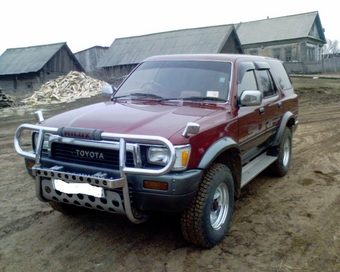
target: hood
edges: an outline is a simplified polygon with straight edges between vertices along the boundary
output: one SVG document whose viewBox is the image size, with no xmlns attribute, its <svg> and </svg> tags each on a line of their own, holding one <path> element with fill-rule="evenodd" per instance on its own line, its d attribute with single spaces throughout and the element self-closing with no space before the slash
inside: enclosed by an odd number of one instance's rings
<svg viewBox="0 0 340 272">
<path fill-rule="evenodd" d="M 130 134 L 155 135 L 169 138 L 177 132 L 182 132 L 188 122 L 195 122 L 200 123 L 201 119 L 218 111 L 219 112 L 226 108 L 218 106 L 201 107 L 196 103 L 167 103 L 145 102 L 141 103 L 126 102 L 124 103 L 104 102 L 84 107 L 63 113 L 45 120 L 41 124 L 45 126 L 54 127 L 73 127 L 95 129 L 102 130 L 106 132 Z"/>
</svg>

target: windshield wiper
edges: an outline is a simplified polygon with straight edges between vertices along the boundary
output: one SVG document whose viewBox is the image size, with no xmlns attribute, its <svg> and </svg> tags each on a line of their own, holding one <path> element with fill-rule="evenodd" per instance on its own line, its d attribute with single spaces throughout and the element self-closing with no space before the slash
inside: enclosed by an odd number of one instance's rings
<svg viewBox="0 0 340 272">
<path fill-rule="evenodd" d="M 133 93 L 129 95 L 131 96 L 146 97 L 156 99 L 162 99 L 163 97 L 153 94 L 147 93 Z"/>
<path fill-rule="evenodd" d="M 145 98 L 149 98 L 158 100 L 162 100 L 164 98 L 162 97 L 154 94 L 142 93 L 131 93 L 131 94 L 119 96 L 115 97 L 115 96 L 110 99 L 113 100 L 114 100 L 127 97 L 138 97 L 138 99 Z"/>
<path fill-rule="evenodd" d="M 174 97 L 170 97 L 172 98 L 162 98 L 158 101 L 163 101 L 178 100 L 182 100 L 182 98 Z"/>
<path fill-rule="evenodd" d="M 196 96 L 193 96 L 189 97 L 181 98 L 184 100 L 201 101 L 217 101 L 226 102 L 226 100 L 221 98 L 215 97 L 206 97 Z"/>
<path fill-rule="evenodd" d="M 131 95 L 123 95 L 121 96 L 113 96 L 111 99 L 111 101 L 122 98 L 128 97 Z"/>
</svg>

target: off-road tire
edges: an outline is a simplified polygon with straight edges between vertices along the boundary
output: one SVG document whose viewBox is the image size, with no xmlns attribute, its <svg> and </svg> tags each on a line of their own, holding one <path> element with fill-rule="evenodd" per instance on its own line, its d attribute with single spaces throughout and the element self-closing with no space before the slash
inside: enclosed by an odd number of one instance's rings
<svg viewBox="0 0 340 272">
<path fill-rule="evenodd" d="M 279 145 L 276 152 L 278 157 L 278 158 L 270 167 L 271 173 L 279 177 L 286 175 L 289 169 L 291 161 L 292 153 L 292 133 L 288 126 L 286 127 L 284 131 L 283 136 Z"/>
<path fill-rule="evenodd" d="M 82 208 L 74 205 L 66 204 L 65 203 L 52 201 L 53 202 L 49 202 L 49 205 L 55 210 L 63 214 L 68 215 L 73 215 L 81 213 L 83 210 Z"/>
<path fill-rule="evenodd" d="M 203 177 L 195 196 L 187 209 L 181 214 L 181 226 L 183 235 L 187 241 L 193 244 L 207 248 L 211 248 L 221 241 L 225 236 L 231 219 L 234 203 L 234 184 L 231 172 L 228 167 L 223 164 L 215 163 L 210 168 Z"/>
</svg>

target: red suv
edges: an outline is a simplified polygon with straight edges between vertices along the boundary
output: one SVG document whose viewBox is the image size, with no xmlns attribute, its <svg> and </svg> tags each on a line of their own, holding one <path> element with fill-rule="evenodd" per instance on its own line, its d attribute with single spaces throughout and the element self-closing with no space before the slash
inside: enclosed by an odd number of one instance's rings
<svg viewBox="0 0 340 272">
<path fill-rule="evenodd" d="M 240 194 L 240 189 L 268 166 L 276 176 L 286 175 L 290 165 L 292 153 L 292 135 L 297 127 L 298 100 L 284 66 L 279 60 L 259 56 L 217 54 L 212 55 L 175 55 L 151 57 L 139 64 L 126 78 L 116 91 L 111 85 L 103 87 L 103 95 L 109 97 L 108 101 L 84 107 L 44 120 L 41 112 L 37 112 L 38 124 L 34 125 L 24 124 L 19 127 L 15 135 L 15 147 L 17 152 L 25 158 L 28 171 L 35 179 L 37 195 L 40 200 L 48 203 L 56 210 L 69 213 L 84 207 L 126 215 L 134 223 L 144 222 L 152 211 L 181 213 L 181 224 L 184 237 L 193 244 L 205 247 L 213 247 L 225 236 L 231 219 L 234 201 Z M 26 151 L 21 147 L 20 138 L 24 130 L 32 130 L 32 151 Z"/>
</svg>

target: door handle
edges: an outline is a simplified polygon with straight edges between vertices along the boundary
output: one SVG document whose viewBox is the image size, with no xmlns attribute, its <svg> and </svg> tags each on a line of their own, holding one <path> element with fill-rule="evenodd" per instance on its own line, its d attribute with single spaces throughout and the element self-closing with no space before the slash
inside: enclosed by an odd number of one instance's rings
<svg viewBox="0 0 340 272">
<path fill-rule="evenodd" d="M 262 116 L 265 112 L 265 110 L 262 106 L 259 110 L 259 111 Z"/>
<path fill-rule="evenodd" d="M 278 108 L 282 108 L 282 102 L 279 102 L 278 104 Z"/>
</svg>

